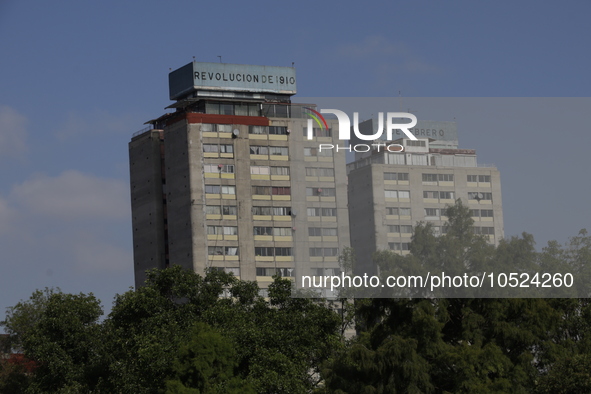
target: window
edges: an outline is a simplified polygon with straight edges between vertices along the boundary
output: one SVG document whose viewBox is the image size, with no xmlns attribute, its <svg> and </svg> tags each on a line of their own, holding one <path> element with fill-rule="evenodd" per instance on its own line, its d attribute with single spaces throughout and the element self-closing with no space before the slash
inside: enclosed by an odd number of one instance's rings
<svg viewBox="0 0 591 394">
<path fill-rule="evenodd" d="M 216 185 L 205 185 L 205 193 L 208 194 L 220 194 L 220 186 Z"/>
<path fill-rule="evenodd" d="M 481 235 L 494 235 L 494 227 L 473 227 L 473 230 L 474 234 Z"/>
<path fill-rule="evenodd" d="M 264 215 L 271 216 L 269 215 L 281 216 L 285 216 L 290 215 L 290 208 L 288 207 L 271 207 L 253 206 L 252 209 L 252 214 L 255 215 Z"/>
<path fill-rule="evenodd" d="M 235 186 L 222 186 L 221 189 L 222 194 L 236 195 L 234 194 L 236 194 L 235 190 Z"/>
<path fill-rule="evenodd" d="M 226 246 L 225 248 L 224 246 L 225 255 L 230 256 L 237 256 L 238 254 L 238 247 L 230 247 Z"/>
<path fill-rule="evenodd" d="M 423 198 L 436 199 L 438 199 L 439 195 L 440 194 L 436 191 L 424 191 L 423 194 Z"/>
<path fill-rule="evenodd" d="M 295 276 L 295 269 L 291 268 L 269 268 L 257 267 L 256 270 L 256 276 L 274 276 L 276 275 L 284 277 L 291 277 Z"/>
<path fill-rule="evenodd" d="M 390 250 L 402 251 L 406 251 L 410 250 L 410 243 L 400 243 L 390 242 L 389 241 L 388 246 Z"/>
<path fill-rule="evenodd" d="M 249 126 L 249 134 L 267 134 L 267 127 L 265 126 Z"/>
<path fill-rule="evenodd" d="M 307 215 L 310 216 L 336 216 L 336 208 L 307 208 Z"/>
<path fill-rule="evenodd" d="M 276 247 L 274 248 L 275 256 L 292 256 L 292 248 L 290 247 Z"/>
<path fill-rule="evenodd" d="M 221 169 L 218 164 L 218 168 L 220 168 L 220 171 L 222 173 L 234 173 L 235 168 L 234 165 L 229 165 L 225 164 L 221 166 Z"/>
<path fill-rule="evenodd" d="M 218 164 L 220 165 L 212 164 L 205 164 L 204 167 L 204 172 L 209 173 L 234 173 L 234 165 Z"/>
<path fill-rule="evenodd" d="M 412 226 L 410 225 L 387 225 L 388 233 L 412 233 Z"/>
<path fill-rule="evenodd" d="M 290 168 L 288 167 L 271 167 L 270 170 L 271 175 L 289 175 L 290 173 Z"/>
<path fill-rule="evenodd" d="M 409 179 L 409 174 L 407 173 L 397 173 L 385 172 L 384 175 L 384 180 L 403 180 L 408 181 Z"/>
<path fill-rule="evenodd" d="M 336 196 L 336 189 L 334 188 L 307 188 L 306 191 L 307 196 L 315 196 L 332 197 Z"/>
<path fill-rule="evenodd" d="M 306 176 L 325 177 L 334 177 L 334 169 L 330 168 L 306 168 Z"/>
<path fill-rule="evenodd" d="M 206 206 L 206 214 L 213 214 L 217 215 L 221 214 L 220 206 Z"/>
<path fill-rule="evenodd" d="M 292 236 L 292 228 L 288 227 L 280 227 L 276 228 L 270 227 L 253 227 L 253 235 L 260 235 L 271 236 L 269 235 L 278 236 Z"/>
<path fill-rule="evenodd" d="M 322 228 L 322 235 L 325 236 L 337 236 L 338 234 L 338 229 L 336 228 Z"/>
<path fill-rule="evenodd" d="M 221 226 L 207 226 L 207 234 L 210 235 L 218 235 L 222 234 L 222 230 L 223 231 Z"/>
<path fill-rule="evenodd" d="M 404 208 L 400 207 L 399 210 L 399 215 L 402 216 L 409 216 L 411 215 L 411 211 L 410 208 Z"/>
<path fill-rule="evenodd" d="M 440 212 L 439 208 L 425 208 L 425 216 L 430 217 L 438 217 L 440 216 Z"/>
<path fill-rule="evenodd" d="M 273 228 L 271 227 L 253 227 L 253 235 L 258 236 L 256 235 L 268 236 L 272 235 Z"/>
<path fill-rule="evenodd" d="M 223 215 L 237 215 L 237 207 L 235 206 L 224 206 L 223 205 L 222 210 Z"/>
<path fill-rule="evenodd" d="M 278 147 L 272 146 L 270 147 L 269 148 L 269 154 L 272 155 L 288 156 L 288 147 Z"/>
<path fill-rule="evenodd" d="M 436 191 L 424 191 L 423 194 L 423 198 L 434 199 L 454 199 L 454 192 L 440 191 L 442 192 Z"/>
<path fill-rule="evenodd" d="M 255 195 L 270 195 L 270 190 L 271 190 L 269 186 L 252 186 L 252 194 Z"/>
<path fill-rule="evenodd" d="M 207 207 L 206 205 L 206 214 L 210 214 L 219 215 L 221 214 L 226 215 L 236 215 L 237 213 L 236 206 L 212 206 L 208 205 Z"/>
<path fill-rule="evenodd" d="M 291 215 L 291 208 L 287 207 L 273 207 L 272 209 L 273 215 L 278 216 L 287 216 Z"/>
<path fill-rule="evenodd" d="M 397 191 L 391 190 L 385 190 L 385 198 L 397 198 L 398 194 Z"/>
<path fill-rule="evenodd" d="M 338 254 L 338 248 L 311 248 L 310 247 L 309 252 L 310 257 L 330 257 L 337 256 Z"/>
<path fill-rule="evenodd" d="M 385 193 L 385 197 L 388 198 L 410 198 L 410 191 L 406 191 L 400 190 L 396 191 L 392 190 L 386 190 Z"/>
<path fill-rule="evenodd" d="M 480 213 L 481 215 L 479 216 L 484 217 L 493 217 L 493 210 L 486 210 L 482 209 Z"/>
<path fill-rule="evenodd" d="M 283 126 L 269 126 L 269 134 L 272 135 L 287 135 L 287 127 Z"/>
<path fill-rule="evenodd" d="M 223 255 L 224 253 L 224 247 L 222 246 L 209 246 L 208 249 L 208 255 Z"/>
<path fill-rule="evenodd" d="M 238 231 L 236 226 L 224 226 L 223 229 L 223 234 L 226 235 L 238 235 Z"/>
<path fill-rule="evenodd" d="M 251 166 L 250 169 L 250 173 L 254 175 L 269 175 L 270 173 L 270 167 L 268 166 Z"/>
<path fill-rule="evenodd" d="M 454 181 L 454 175 L 452 174 L 438 174 L 438 179 L 439 181 L 452 182 Z"/>
<path fill-rule="evenodd" d="M 266 146 L 261 146 L 251 145 L 250 148 L 250 154 L 257 155 L 268 155 L 269 153 L 269 148 Z"/>
<path fill-rule="evenodd" d="M 223 144 L 219 146 L 220 148 L 220 152 L 223 153 L 233 153 L 233 145 L 229 144 Z"/>
<path fill-rule="evenodd" d="M 413 146 L 422 147 L 426 147 L 426 141 L 422 140 L 406 140 L 406 146 Z"/>
<path fill-rule="evenodd" d="M 255 256 L 261 256 L 265 257 L 270 256 L 274 256 L 274 248 L 272 247 L 255 247 Z"/>
<path fill-rule="evenodd" d="M 489 175 L 468 175 L 467 177 L 467 181 L 470 182 L 475 182 L 490 183 L 491 181 L 491 176 Z"/>
<path fill-rule="evenodd" d="M 309 236 L 321 236 L 322 234 L 322 229 L 320 228 L 309 227 L 308 230 Z"/>
<path fill-rule="evenodd" d="M 338 232 L 337 228 L 321 228 L 311 227 L 307 230 L 309 230 L 309 236 L 337 236 Z"/>
<path fill-rule="evenodd" d="M 398 198 L 402 198 L 409 199 L 410 197 L 410 191 L 398 191 Z"/>
<path fill-rule="evenodd" d="M 493 210 L 481 209 L 483 210 L 473 209 L 475 210 L 471 210 L 471 216 L 474 217 L 493 217 Z"/>
<path fill-rule="evenodd" d="M 225 268 L 224 270 L 225 272 L 233 275 L 234 276 L 238 277 L 240 274 L 240 268 L 238 267 L 233 267 L 229 268 Z"/>
<path fill-rule="evenodd" d="M 211 124 L 202 124 L 200 129 L 201 129 L 202 132 L 210 132 L 214 131 L 214 127 L 217 125 Z"/>
<path fill-rule="evenodd" d="M 272 187 L 272 195 L 290 195 L 291 193 L 290 187 Z"/>
<path fill-rule="evenodd" d="M 316 157 L 314 156 L 332 157 L 333 155 L 333 150 L 331 149 L 327 149 L 319 150 L 319 148 L 311 148 L 306 147 L 305 149 L 304 147 L 304 154 L 305 156 L 309 156 Z"/>
<path fill-rule="evenodd" d="M 272 209 L 272 207 L 265 207 L 257 206 L 253 206 L 252 209 L 252 214 L 255 215 L 271 215 L 273 214 Z"/>
<path fill-rule="evenodd" d="M 398 208 L 396 207 L 386 207 L 386 214 L 389 215 L 398 215 L 399 213 Z"/>
<path fill-rule="evenodd" d="M 203 147 L 203 152 L 210 153 L 233 153 L 233 145 L 229 144 L 223 144 L 219 145 L 215 144 L 204 144 Z"/>
<path fill-rule="evenodd" d="M 202 111 L 208 114 L 237 115 L 242 116 L 260 116 L 260 108 L 259 104 L 234 103 L 224 102 L 208 101 L 200 105 L 200 112 Z"/>
<path fill-rule="evenodd" d="M 233 256 L 237 256 L 238 254 L 238 247 L 232 246 L 209 246 L 208 249 L 208 255 L 220 255 Z"/>
<path fill-rule="evenodd" d="M 331 137 L 332 135 L 332 130 L 331 128 L 327 129 L 323 128 L 313 128 L 313 137 Z M 306 139 L 308 135 L 308 130 L 306 126 L 303 129 L 303 134 Z"/>
<path fill-rule="evenodd" d="M 309 252 L 310 257 L 315 257 L 319 256 L 321 257 L 323 256 L 322 252 L 322 248 L 311 248 L 310 247 Z"/>
<path fill-rule="evenodd" d="M 224 132 L 228 133 L 232 132 L 232 125 L 228 124 L 217 124 L 216 127 L 218 132 Z"/>
<path fill-rule="evenodd" d="M 315 276 L 321 276 L 328 275 L 337 276 L 341 275 L 341 271 L 342 272 L 340 268 L 312 268 L 312 275 Z"/>
<path fill-rule="evenodd" d="M 203 152 L 210 152 L 215 153 L 219 152 L 219 146 L 216 144 L 204 144 L 203 147 Z"/>
<path fill-rule="evenodd" d="M 422 174 L 422 181 L 425 182 L 437 182 L 437 174 Z"/>
<path fill-rule="evenodd" d="M 307 216 L 313 216 L 311 217 L 317 216 L 321 216 L 321 209 L 319 208 L 307 208 Z"/>
<path fill-rule="evenodd" d="M 226 124 L 202 124 L 201 127 L 201 131 L 204 132 L 231 132 L 232 130 L 232 125 Z"/>
<path fill-rule="evenodd" d="M 400 232 L 403 233 L 412 233 L 412 226 L 410 225 L 400 225 Z"/>
<path fill-rule="evenodd" d="M 336 213 L 336 208 L 322 208 L 322 216 L 337 216 Z"/>
<path fill-rule="evenodd" d="M 204 167 L 204 172 L 207 173 L 215 173 L 219 172 L 218 167 L 217 165 L 211 164 L 205 164 Z"/>
<path fill-rule="evenodd" d="M 273 228 L 273 235 L 276 236 L 292 236 L 292 228 L 288 227 L 276 227 L 278 228 Z"/>
<path fill-rule="evenodd" d="M 475 200 L 479 201 L 484 200 L 492 200 L 492 193 L 488 192 L 469 192 L 468 195 L 468 199 L 471 200 Z"/>
</svg>

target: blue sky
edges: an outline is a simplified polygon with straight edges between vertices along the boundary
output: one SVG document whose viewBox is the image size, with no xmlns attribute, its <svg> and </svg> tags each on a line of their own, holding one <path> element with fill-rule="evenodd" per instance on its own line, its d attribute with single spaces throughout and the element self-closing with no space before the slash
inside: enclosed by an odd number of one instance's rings
<svg viewBox="0 0 591 394">
<path fill-rule="evenodd" d="M 127 146 L 133 132 L 143 128 L 143 122 L 161 115 L 168 104 L 167 73 L 193 60 L 216 62 L 221 55 L 223 62 L 297 67 L 299 97 L 397 97 L 400 91 L 404 97 L 578 97 L 582 99 L 544 106 L 540 101 L 521 100 L 524 110 L 516 123 L 484 105 L 467 113 L 462 109 L 436 120 L 458 120 L 461 147 L 478 149 L 482 161 L 495 163 L 502 172 L 506 235 L 532 232 L 540 246 L 552 238 L 563 242 L 583 227 L 591 227 L 587 198 L 590 191 L 586 148 L 591 141 L 588 120 L 591 60 L 589 49 L 591 3 L 584 1 L 559 2 L 539 1 L 499 2 L 437 1 L 350 2 L 290 2 L 256 1 L 243 2 L 147 1 L 142 2 L 0 1 L 0 194 L 0 308 L 13 305 L 39 288 L 57 286 L 68 292 L 94 292 L 109 310 L 114 296 L 133 285 Z M 510 101 L 494 102 L 501 108 L 511 108 Z M 564 112 L 552 117 L 555 104 Z M 568 126 L 559 120 L 568 115 Z"/>
</svg>

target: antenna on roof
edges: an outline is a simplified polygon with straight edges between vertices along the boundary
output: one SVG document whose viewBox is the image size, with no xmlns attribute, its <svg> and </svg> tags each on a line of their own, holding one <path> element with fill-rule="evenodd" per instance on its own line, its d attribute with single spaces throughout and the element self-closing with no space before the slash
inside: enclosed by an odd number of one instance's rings
<svg viewBox="0 0 591 394">
<path fill-rule="evenodd" d="M 294 66 L 295 62 L 292 62 L 292 69 Z"/>
<path fill-rule="evenodd" d="M 219 62 L 222 63 L 222 56 L 220 55 L 216 56 L 219 58 Z"/>
</svg>

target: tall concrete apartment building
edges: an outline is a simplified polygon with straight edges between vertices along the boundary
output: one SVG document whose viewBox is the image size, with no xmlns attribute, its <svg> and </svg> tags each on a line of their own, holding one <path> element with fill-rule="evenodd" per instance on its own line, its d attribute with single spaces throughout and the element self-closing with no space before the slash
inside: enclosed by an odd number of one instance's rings
<svg viewBox="0 0 591 394">
<path fill-rule="evenodd" d="M 493 165 L 478 165 L 475 149 L 458 149 L 457 126 L 455 122 L 419 121 L 415 128 L 410 130 L 419 140 L 401 139 L 392 142 L 404 145 L 404 152 L 396 153 L 374 149 L 368 152 L 356 153 L 355 161 L 347 165 L 349 188 L 348 187 L 351 236 L 351 245 L 356 251 L 358 263 L 357 272 L 375 273 L 376 268 L 370 259 L 376 250 L 392 250 L 404 254 L 408 254 L 413 228 L 419 221 L 432 223 L 436 236 L 445 231 L 445 206 L 452 205 L 458 198 L 471 209 L 475 233 L 485 235 L 490 243 L 497 244 L 504 234 L 501 192 L 499 171 Z M 365 134 L 372 134 L 376 123 L 371 119 L 360 124 L 359 130 Z"/>
<path fill-rule="evenodd" d="M 242 279 L 258 281 L 262 289 L 266 288 L 275 274 L 296 278 L 302 275 L 328 275 L 339 271 L 338 253 L 349 244 L 345 152 L 319 151 L 319 143 L 337 143 L 337 133 L 332 133 L 333 123 L 327 128 L 314 129 L 313 140 L 305 139 L 308 106 L 291 104 L 291 96 L 296 93 L 295 68 L 192 62 L 169 74 L 170 99 L 175 102 L 167 108 L 175 110 L 147 122 L 148 127 L 134 136 L 129 144 L 135 279 L 136 287 L 142 286 L 146 269 L 180 265 L 202 274 L 209 268 L 231 272 Z"/>
</svg>

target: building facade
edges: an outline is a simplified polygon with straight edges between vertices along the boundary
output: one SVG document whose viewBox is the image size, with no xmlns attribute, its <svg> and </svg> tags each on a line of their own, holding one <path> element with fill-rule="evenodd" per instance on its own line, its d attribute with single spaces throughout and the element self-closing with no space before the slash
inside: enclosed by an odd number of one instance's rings
<svg viewBox="0 0 591 394">
<path fill-rule="evenodd" d="M 308 111 L 313 105 L 291 104 L 291 96 L 296 93 L 295 69 L 288 67 L 274 67 L 192 62 L 169 74 L 170 99 L 176 101 L 170 106 L 174 111 L 147 122 L 148 127 L 134 136 L 129 144 L 135 279 L 136 287 L 145 282 L 145 270 L 177 264 L 201 274 L 208 269 L 225 270 L 245 280 L 257 280 L 264 293 L 274 274 L 294 278 L 304 275 L 328 275 L 339 271 L 338 255 L 349 243 L 345 152 L 318 151 L 319 143 L 337 143 L 336 125 L 329 123 L 329 128 L 315 129 L 312 141 L 305 138 Z"/>
<path fill-rule="evenodd" d="M 357 271 L 365 273 L 375 273 L 376 269 L 370 257 L 376 250 L 391 250 L 403 254 L 408 254 L 413 228 L 418 221 L 432 223 L 435 236 L 443 234 L 446 230 L 445 208 L 459 199 L 470 208 L 474 222 L 474 233 L 484 235 L 491 244 L 497 244 L 504 234 L 500 176 L 499 172 L 493 165 L 478 165 L 475 149 L 458 149 L 456 122 L 419 122 L 416 128 L 410 130 L 419 139 L 415 141 L 403 138 L 393 142 L 404 146 L 404 152 L 379 151 L 375 148 L 368 152 L 356 153 L 356 160 L 348 165 L 349 205 L 351 244 L 357 255 Z M 370 119 L 363 126 L 371 131 L 373 126 Z"/>
</svg>

